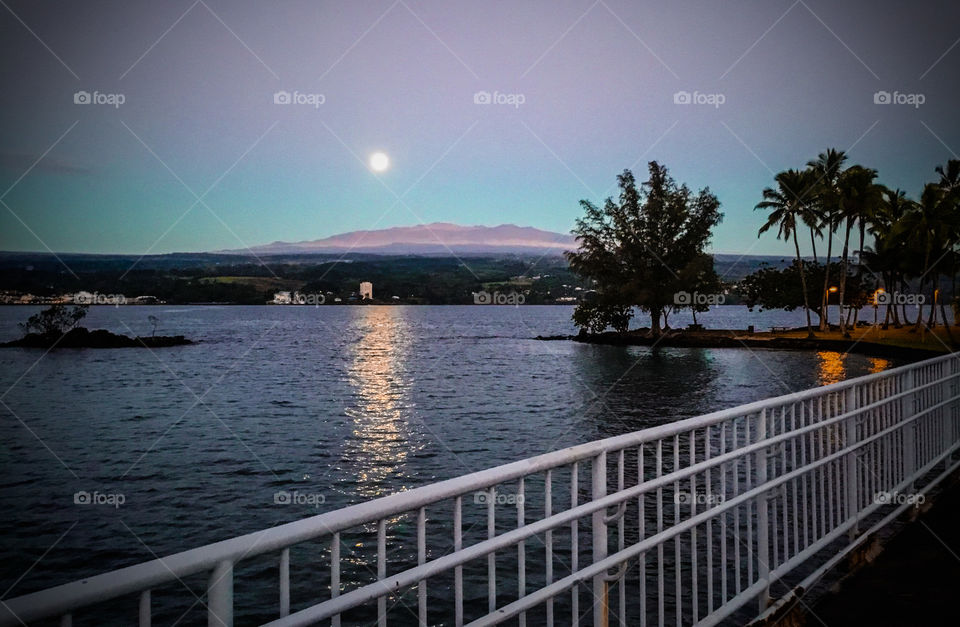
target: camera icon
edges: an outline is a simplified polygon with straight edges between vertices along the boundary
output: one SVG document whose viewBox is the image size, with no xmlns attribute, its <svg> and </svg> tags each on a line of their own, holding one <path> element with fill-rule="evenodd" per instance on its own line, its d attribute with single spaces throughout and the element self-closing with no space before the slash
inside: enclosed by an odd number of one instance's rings
<svg viewBox="0 0 960 627">
<path fill-rule="evenodd" d="M 885 292 L 878 292 L 876 295 L 876 301 L 877 305 L 888 305 L 893 304 L 894 300 L 893 294 Z"/>
<path fill-rule="evenodd" d="M 880 90 L 876 92 L 873 98 L 874 104 L 883 104 L 881 105 L 890 104 L 892 101 L 891 95 L 889 92 Z"/>
<path fill-rule="evenodd" d="M 487 105 L 492 103 L 492 97 L 490 92 L 484 91 L 479 91 L 474 94 L 473 99 L 474 103 L 480 105 Z"/>
<path fill-rule="evenodd" d="M 474 493 L 474 503 L 476 504 L 483 505 L 487 504 L 489 499 L 489 495 L 484 491 L 478 491 Z"/>
<path fill-rule="evenodd" d="M 89 92 L 81 90 L 77 92 L 73 95 L 73 100 L 74 104 L 79 104 L 83 105 L 90 104 L 92 100 L 91 95 Z"/>
<path fill-rule="evenodd" d="M 274 494 L 274 504 L 287 505 L 292 502 L 291 494 L 286 491 L 279 491 Z"/>
<path fill-rule="evenodd" d="M 687 492 L 677 492 L 674 496 L 674 504 L 680 505 L 691 504 L 693 501 L 692 495 Z"/>
<path fill-rule="evenodd" d="M 92 503 L 92 499 L 90 493 L 85 491 L 79 491 L 73 494 L 74 503 L 80 505 L 88 505 Z"/>
<path fill-rule="evenodd" d="M 492 303 L 492 295 L 488 292 L 482 289 L 482 291 L 473 293 L 474 304 L 479 305 L 487 305 Z"/>
<path fill-rule="evenodd" d="M 273 96 L 273 100 L 275 104 L 286 105 L 292 103 L 292 97 L 291 93 L 284 90 L 280 90 L 282 91 L 275 92 Z"/>
<path fill-rule="evenodd" d="M 685 291 L 681 291 L 674 294 L 674 305 L 688 305 L 692 303 L 692 295 Z"/>
<path fill-rule="evenodd" d="M 674 104 L 680 104 L 684 105 L 689 104 L 693 101 L 690 92 L 684 91 L 677 91 L 673 96 Z"/>
</svg>

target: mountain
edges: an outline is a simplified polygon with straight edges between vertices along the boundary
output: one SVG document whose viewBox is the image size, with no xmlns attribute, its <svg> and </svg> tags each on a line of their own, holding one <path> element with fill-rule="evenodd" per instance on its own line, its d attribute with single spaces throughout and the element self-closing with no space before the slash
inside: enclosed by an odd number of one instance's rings
<svg viewBox="0 0 960 627">
<path fill-rule="evenodd" d="M 558 254 L 575 247 L 575 238 L 570 235 L 508 224 L 491 227 L 483 226 L 463 226 L 450 223 L 437 222 L 429 224 L 373 230 L 354 231 L 316 240 L 289 243 L 279 241 L 246 249 L 218 251 L 222 253 L 268 255 L 284 254 L 365 253 L 398 255 L 409 254 L 487 254 L 491 253 Z"/>
</svg>

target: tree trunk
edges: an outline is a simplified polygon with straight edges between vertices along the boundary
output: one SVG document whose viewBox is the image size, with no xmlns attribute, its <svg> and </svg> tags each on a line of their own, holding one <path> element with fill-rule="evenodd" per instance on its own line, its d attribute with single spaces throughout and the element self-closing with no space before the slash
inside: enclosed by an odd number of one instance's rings
<svg viewBox="0 0 960 627">
<path fill-rule="evenodd" d="M 827 236 L 828 244 L 825 271 L 825 277 L 822 297 L 820 327 L 821 332 L 829 329 L 828 311 L 829 301 L 828 297 L 829 279 L 832 250 L 832 237 L 833 231 L 832 224 L 832 220 L 827 220 Z"/>
<path fill-rule="evenodd" d="M 797 262 L 799 265 L 804 301 L 804 306 L 806 317 L 808 337 L 810 338 L 814 337 L 811 322 L 809 302 L 805 273 L 800 252 L 797 234 L 797 230 L 795 227 L 794 232 L 794 238 L 797 258 Z"/>
<path fill-rule="evenodd" d="M 652 308 L 650 313 L 651 317 L 651 335 L 654 337 L 659 337 L 661 334 L 660 324 L 661 310 L 657 308 Z"/>
<path fill-rule="evenodd" d="M 813 255 L 815 264 L 819 264 L 818 257 L 816 247 L 814 227 L 810 227 L 810 231 L 812 250 Z"/>
<path fill-rule="evenodd" d="M 840 331 L 844 338 L 848 336 L 847 326 L 843 314 L 845 287 L 849 253 L 848 249 L 850 233 L 852 229 L 852 224 L 849 216 L 846 220 L 845 235 L 841 266 L 841 272 L 839 290 L 840 324 Z"/>
</svg>

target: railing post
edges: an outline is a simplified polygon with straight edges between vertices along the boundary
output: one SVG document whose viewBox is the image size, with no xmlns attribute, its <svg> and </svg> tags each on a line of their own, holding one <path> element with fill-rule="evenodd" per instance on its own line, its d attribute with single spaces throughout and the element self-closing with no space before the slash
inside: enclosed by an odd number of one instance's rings
<svg viewBox="0 0 960 627">
<path fill-rule="evenodd" d="M 593 627 L 607 627 L 608 618 L 606 588 L 607 584 L 603 572 L 593 577 Z M 592 513 L 593 564 L 607 558 L 607 526 L 605 520 L 606 512 L 602 509 Z M 593 459 L 592 470 L 592 499 L 595 501 L 606 496 L 607 490 L 606 467 L 606 452 L 602 452 Z"/>
<path fill-rule="evenodd" d="M 854 522 L 848 534 L 851 541 L 859 534 L 859 516 L 857 470 L 857 457 L 858 451 L 850 451 L 845 457 L 844 462 L 845 466 L 844 477 L 846 497 L 846 513 L 848 519 L 853 518 Z M 844 447 L 849 448 L 857 442 L 857 423 L 858 415 L 847 416 L 844 422 L 845 433 L 844 438 Z M 858 408 L 857 390 L 855 385 L 851 385 L 845 392 L 844 412 L 848 414 L 854 411 Z M 869 469 L 875 472 L 878 469 Z"/>
<path fill-rule="evenodd" d="M 208 627 L 233 627 L 233 563 L 229 561 L 224 561 L 219 563 L 211 573 L 208 585 Z"/>
<path fill-rule="evenodd" d="M 760 593 L 758 601 L 760 614 L 766 610 L 770 602 L 769 559 L 769 548 L 768 544 L 769 530 L 768 493 L 764 491 L 757 496 L 757 539 L 758 581 L 766 581 L 763 591 Z M 757 486 L 763 487 L 768 480 L 768 448 L 762 447 L 756 454 L 756 460 Z M 763 442 L 767 437 L 767 413 L 765 407 L 759 414 L 756 434 L 757 442 Z"/>
<path fill-rule="evenodd" d="M 903 441 L 903 464 L 904 480 L 910 479 L 907 489 L 912 491 L 914 487 L 913 476 L 916 471 L 916 422 L 914 421 L 902 427 Z M 914 387 L 914 377 L 915 371 L 911 369 L 902 375 L 901 386 L 901 392 L 905 392 L 900 401 L 900 418 L 902 423 L 910 419 L 914 414 L 914 395 L 912 391 Z"/>
<path fill-rule="evenodd" d="M 140 594 L 139 609 L 139 627 L 151 627 L 151 621 L 152 617 L 151 612 L 151 590 L 145 590 Z"/>
</svg>

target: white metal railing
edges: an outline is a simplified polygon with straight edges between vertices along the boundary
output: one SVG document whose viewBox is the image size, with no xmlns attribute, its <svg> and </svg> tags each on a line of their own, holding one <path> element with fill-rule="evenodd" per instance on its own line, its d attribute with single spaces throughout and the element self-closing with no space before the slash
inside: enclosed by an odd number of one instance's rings
<svg viewBox="0 0 960 627">
<path fill-rule="evenodd" d="M 756 601 L 759 615 L 771 605 L 771 586 L 802 565 L 808 574 L 856 547 L 860 527 L 900 504 L 877 495 L 924 491 L 917 483 L 942 463 L 944 474 L 960 465 L 951 459 L 960 442 L 960 358 L 951 354 L 887 371 L 565 449 L 414 489 L 1 602 L 0 625 L 16 625 L 54 616 L 70 626 L 72 613 L 108 600 L 139 594 L 139 625 L 151 624 L 151 591 L 206 572 L 208 625 L 234 624 L 234 567 L 256 556 L 277 555 L 279 570 L 278 626 L 350 622 L 351 611 L 371 611 L 379 625 L 394 623 L 493 625 L 505 621 L 552 625 L 558 620 L 607 625 L 610 620 L 629 625 L 714 625 Z M 291 599 L 291 546 L 320 539 L 329 543 L 321 574 L 313 557 L 309 598 Z M 376 557 L 357 569 L 358 555 L 343 556 L 341 551 L 376 542 Z M 415 538 L 395 531 L 415 518 Z M 510 502 L 510 519 L 503 519 L 501 501 Z M 366 539 L 346 544 L 345 537 Z"/>
</svg>

